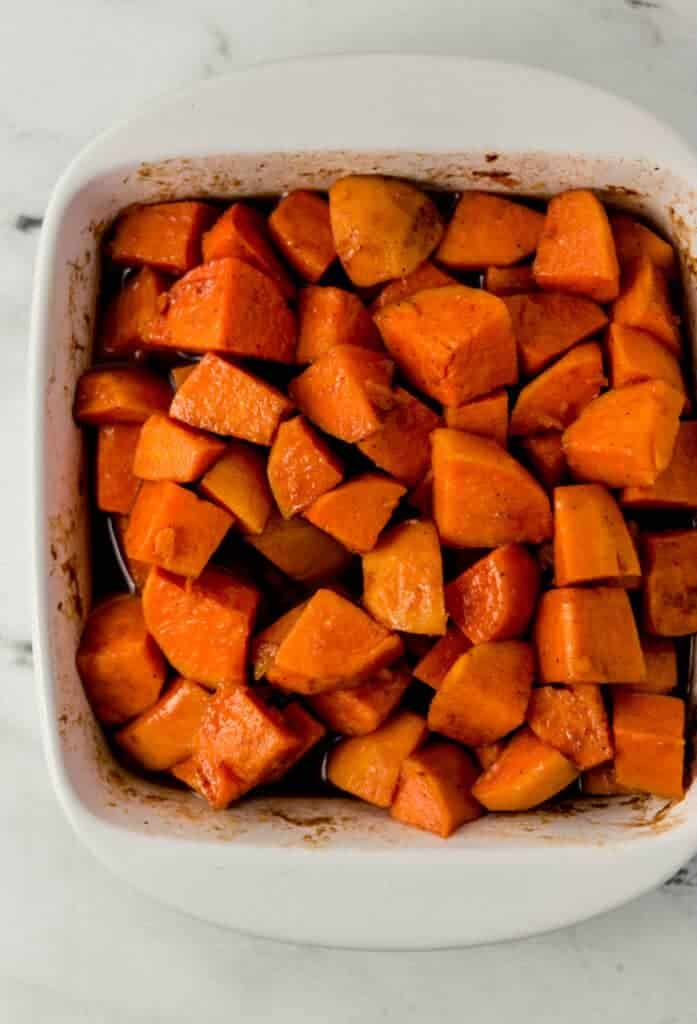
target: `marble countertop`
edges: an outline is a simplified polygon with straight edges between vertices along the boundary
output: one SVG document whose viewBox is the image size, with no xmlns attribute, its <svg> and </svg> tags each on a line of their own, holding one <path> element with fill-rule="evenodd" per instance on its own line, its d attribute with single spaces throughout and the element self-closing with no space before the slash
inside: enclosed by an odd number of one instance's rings
<svg viewBox="0 0 697 1024">
<path fill-rule="evenodd" d="M 697 0 L 380 0 L 293 0 L 196 0 L 22 0 L 3 21 L 0 52 L 0 317 L 3 326 L 0 386 L 5 486 L 0 511 L 2 527 L 0 609 L 0 778 L 0 1021 L 4 1024 L 124 1024 L 189 1021 L 314 1022 L 458 1020 L 564 1022 L 593 1021 L 680 1024 L 696 1020 L 697 978 L 691 959 L 697 928 L 697 862 L 659 890 L 611 914 L 563 932 L 497 947 L 421 954 L 374 954 L 293 947 L 242 937 L 180 916 L 148 901 L 109 875 L 75 839 L 51 791 L 40 748 L 32 672 L 25 505 L 25 370 L 32 264 L 41 219 L 52 185 L 67 162 L 96 132 L 161 92 L 252 62 L 307 53 L 392 50 L 455 53 L 534 63 L 583 78 L 634 99 L 677 127 L 697 148 Z"/>
</svg>

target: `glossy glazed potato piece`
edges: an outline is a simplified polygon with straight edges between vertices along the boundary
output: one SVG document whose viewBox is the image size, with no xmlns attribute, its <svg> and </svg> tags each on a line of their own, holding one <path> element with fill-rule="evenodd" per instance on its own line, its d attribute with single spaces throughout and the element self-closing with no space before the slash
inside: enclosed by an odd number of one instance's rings
<svg viewBox="0 0 697 1024">
<path fill-rule="evenodd" d="M 609 359 L 611 387 L 617 388 L 647 380 L 662 380 L 685 396 L 685 405 L 688 401 L 683 376 L 677 359 L 666 346 L 645 331 L 640 330 L 617 323 L 613 323 L 609 327 L 607 337 L 607 348 Z"/>
<path fill-rule="evenodd" d="M 525 376 L 533 376 L 574 345 L 588 338 L 606 325 L 608 317 L 597 303 L 580 297 L 557 292 L 541 292 L 514 295 L 504 300 L 509 311 L 517 344 L 520 369 Z"/>
<path fill-rule="evenodd" d="M 610 225 L 603 205 L 589 190 L 576 190 L 560 194 L 550 200 L 544 225 L 533 267 L 536 281 L 539 287 L 581 295 L 602 303 L 615 299 L 619 292 L 619 267 Z"/>
<path fill-rule="evenodd" d="M 654 232 L 639 221 L 625 214 L 612 214 L 610 220 L 619 265 L 623 273 L 629 269 L 643 257 L 648 257 L 660 270 L 669 275 L 674 274 L 676 267 L 676 260 L 674 248 Z"/>
<path fill-rule="evenodd" d="M 404 389 L 398 388 L 393 392 L 394 406 L 385 416 L 379 429 L 357 444 L 359 450 L 385 472 L 407 486 L 414 486 L 423 478 L 430 464 L 430 434 L 440 423 L 440 417 L 426 405 Z"/>
<path fill-rule="evenodd" d="M 597 766 L 582 773 L 580 781 L 581 788 L 584 795 L 604 796 L 632 794 L 632 790 L 617 783 L 615 770 L 613 761 Z"/>
<path fill-rule="evenodd" d="M 447 628 L 446 634 L 438 640 L 419 661 L 413 670 L 413 674 L 415 678 L 437 690 L 440 686 L 448 673 L 459 657 L 471 648 L 472 643 L 457 626 L 450 624 Z"/>
<path fill-rule="evenodd" d="M 457 406 L 446 407 L 444 411 L 446 426 L 455 429 L 490 438 L 505 448 L 507 447 L 509 423 L 508 418 L 508 392 L 502 389 L 491 394 Z"/>
<path fill-rule="evenodd" d="M 480 765 L 483 772 L 487 771 L 501 755 L 505 749 L 507 744 L 507 739 L 501 739 L 492 743 L 480 745 L 474 748 L 474 753 Z"/>
<path fill-rule="evenodd" d="M 289 394 L 306 417 L 327 433 L 349 443 L 361 441 L 381 428 L 385 415 L 395 405 L 390 386 L 395 365 L 384 354 L 352 345 L 337 345 L 327 351 L 289 385 Z"/>
<path fill-rule="evenodd" d="M 294 362 L 296 339 L 295 319 L 277 285 L 264 273 L 234 257 L 226 257 L 197 267 L 175 283 L 161 301 L 161 314 L 149 333 L 148 341 L 154 346 L 201 353 L 216 351 L 233 355 L 289 363 Z"/>
<path fill-rule="evenodd" d="M 445 633 L 447 620 L 444 599 L 442 555 L 434 523 L 412 520 L 397 525 L 386 531 L 372 551 L 363 556 L 363 603 L 367 610 L 387 627 L 416 634 L 441 635 Z"/>
<path fill-rule="evenodd" d="M 649 633 L 661 636 L 682 636 L 697 632 L 697 530 L 670 530 L 659 533 L 647 534 L 642 539 L 642 562 L 644 571 L 643 606 L 644 629 Z"/>
<path fill-rule="evenodd" d="M 327 589 L 318 589 L 307 602 L 302 613 L 282 640 L 273 661 L 266 671 L 266 676 L 269 681 L 283 688 L 306 694 L 313 694 L 359 683 L 395 662 L 401 655 L 403 648 L 401 639 L 374 621 L 362 610 L 342 596 Z"/>
<path fill-rule="evenodd" d="M 528 435 L 550 430 L 563 430 L 576 420 L 586 406 L 597 397 L 606 382 L 603 370 L 602 349 L 595 341 L 576 346 L 523 387 L 519 394 L 511 415 L 510 428 L 511 435 Z"/>
<path fill-rule="evenodd" d="M 197 683 L 180 677 L 156 703 L 129 723 L 115 734 L 115 742 L 132 758 L 149 771 L 165 771 L 194 754 L 195 741 L 206 704 L 210 698 L 209 693 Z"/>
<path fill-rule="evenodd" d="M 384 308 L 375 315 L 375 320 L 387 348 L 411 382 L 431 397 L 446 405 L 455 406 L 517 381 L 517 359 L 515 342 L 509 314 L 502 300 L 486 292 L 456 284 L 420 292 L 401 302 Z"/>
<path fill-rule="evenodd" d="M 458 659 L 446 676 L 431 702 L 428 715 L 428 728 L 471 747 L 494 742 L 524 723 L 535 671 L 535 655 L 531 645 L 520 641 L 504 641 L 496 643 L 483 643 L 473 647 Z"/>
<path fill-rule="evenodd" d="M 292 413 L 293 405 L 282 393 L 262 379 L 212 353 L 207 353 L 175 394 L 170 409 L 170 416 L 195 427 L 217 434 L 228 435 L 263 445 L 271 445 L 280 422 Z"/>
<path fill-rule="evenodd" d="M 637 486 L 625 487 L 621 493 L 620 498 L 622 505 L 629 508 L 672 509 L 697 510 L 697 421 L 682 421 L 679 426 L 671 461 L 652 486 Z"/>
<path fill-rule="evenodd" d="M 319 694 L 309 699 L 309 704 L 323 722 L 333 731 L 344 735 L 357 736 L 372 733 L 383 724 L 399 704 L 411 680 L 408 669 L 397 667 L 393 669 L 382 669 L 374 677 L 356 686 Z"/>
<path fill-rule="evenodd" d="M 536 284 L 533 272 L 532 265 L 527 265 L 508 267 L 499 267 L 491 266 L 486 269 L 484 280 L 484 288 L 493 294 L 500 296 L 508 296 L 520 293 L 526 293 L 536 290 Z"/>
<path fill-rule="evenodd" d="M 445 587 L 446 608 L 450 616 L 464 634 L 475 644 L 496 640 L 516 639 L 526 632 L 534 611 L 540 584 L 539 565 L 526 548 L 518 544 L 510 544 L 498 548 L 478 561 Z"/>
<path fill-rule="evenodd" d="M 394 820 L 429 831 L 445 839 L 466 822 L 475 820 L 483 814 L 482 806 L 471 796 L 471 789 L 479 773 L 469 753 L 453 743 L 435 742 L 415 752 L 403 762 L 390 812 Z"/>
<path fill-rule="evenodd" d="M 677 435 L 683 396 L 662 381 L 654 380 L 611 390 L 592 401 L 565 431 L 562 440 L 565 455 L 572 473 L 580 479 L 604 483 L 610 487 L 653 485 L 658 477 L 670 464 Z"/>
<path fill-rule="evenodd" d="M 194 481 L 204 474 L 223 453 L 226 447 L 223 441 L 179 422 L 163 414 L 157 413 L 150 416 L 141 428 L 133 463 L 133 471 L 138 478 L 152 481 L 167 480 L 185 484 Z"/>
<path fill-rule="evenodd" d="M 520 446 L 526 460 L 530 465 L 536 477 L 548 490 L 552 490 L 564 482 L 568 475 L 568 469 L 562 443 L 562 434 L 558 431 L 548 431 L 541 434 L 524 437 L 520 441 Z"/>
<path fill-rule="evenodd" d="M 527 712 L 527 722 L 532 731 L 543 741 L 558 750 L 581 770 L 589 769 L 612 758 L 614 752 L 607 715 L 599 685 L 583 685 L 572 687 L 541 686 L 533 689 Z"/>
<path fill-rule="evenodd" d="M 191 491 L 169 481 L 153 482 L 147 481 L 141 487 L 131 513 L 124 540 L 127 557 L 155 565 L 186 577 L 196 577 L 201 573 L 232 524 L 233 518 L 226 510 L 199 498 Z"/>
<path fill-rule="evenodd" d="M 640 691 L 666 694 L 671 692 L 678 684 L 678 671 L 676 645 L 674 639 L 648 635 L 641 635 L 640 640 L 646 666 L 646 679 L 639 683 L 634 684 L 632 688 Z"/>
<path fill-rule="evenodd" d="M 589 484 L 557 487 L 554 492 L 554 565 L 556 586 L 565 586 L 571 584 L 615 580 L 621 585 L 634 582 L 641 576 L 641 568 L 635 547 L 621 512 L 612 494 L 602 485 Z"/>
<path fill-rule="evenodd" d="M 323 494 L 340 484 L 343 477 L 343 465 L 341 461 L 303 417 L 298 416 L 284 422 L 279 427 L 269 455 L 267 470 L 268 480 L 276 503 L 284 519 L 304 510 Z"/>
<path fill-rule="evenodd" d="M 619 784 L 630 789 L 654 794 L 669 799 L 679 799 L 683 797 L 685 708 L 683 700 L 675 697 L 618 691 L 613 694 L 613 729 L 615 741 L 615 756 L 614 763 L 616 779 Z"/>
<path fill-rule="evenodd" d="M 519 203 L 491 194 L 473 191 L 464 193 L 459 200 L 452 218 L 448 224 L 437 252 L 437 259 L 450 268 L 465 270 L 483 269 L 490 265 L 507 266 L 518 262 L 536 251 L 545 218 L 543 214 Z"/>
<path fill-rule="evenodd" d="M 110 302 L 105 312 L 98 340 L 98 354 L 105 358 L 121 358 L 129 356 L 139 347 L 147 343 L 150 331 L 159 314 L 159 298 L 167 289 L 166 279 L 157 271 L 146 266 L 129 277 L 121 290 Z"/>
<path fill-rule="evenodd" d="M 146 264 L 161 270 L 176 274 L 184 274 L 201 261 L 201 236 L 215 218 L 216 208 L 204 203 L 193 201 L 161 203 L 132 207 L 118 218 L 109 248 L 109 254 L 113 262 L 138 266 Z"/>
<path fill-rule="evenodd" d="M 295 701 L 285 706 L 282 710 L 282 716 L 287 725 L 291 728 L 299 741 L 299 746 L 285 758 L 281 762 L 278 766 L 267 774 L 264 778 L 264 784 L 276 782 L 283 778 L 326 734 L 325 726 L 308 712 L 299 702 Z"/>
<path fill-rule="evenodd" d="M 128 514 L 135 500 L 140 484 L 139 480 L 132 469 L 141 429 L 139 424 L 111 424 L 100 427 L 97 436 L 96 467 L 96 504 L 99 509 L 106 512 Z"/>
<path fill-rule="evenodd" d="M 315 526 L 329 534 L 351 552 L 362 554 L 369 552 L 375 547 L 379 536 L 407 489 L 402 485 L 381 474 L 367 473 L 358 476 L 320 497 L 304 511 L 304 515 Z"/>
<path fill-rule="evenodd" d="M 74 417 L 78 423 L 96 425 L 112 423 L 143 423 L 154 411 L 167 412 L 171 399 L 171 389 L 166 381 L 151 371 L 133 367 L 90 369 L 79 378 L 76 389 L 74 405 Z"/>
<path fill-rule="evenodd" d="M 382 345 L 379 333 L 368 311 L 359 297 L 351 292 L 335 287 L 310 286 L 301 291 L 299 302 L 299 335 L 296 356 L 297 363 L 312 363 L 329 349 L 337 345 L 349 344 L 364 348 L 382 350 Z"/>
<path fill-rule="evenodd" d="M 124 722 L 153 705 L 158 698 L 166 676 L 166 665 L 162 654 L 147 629 L 140 598 L 132 595 L 121 595 L 104 600 L 92 609 L 85 624 L 76 656 L 76 664 L 88 699 L 98 720 L 108 726 Z"/>
<path fill-rule="evenodd" d="M 477 780 L 472 789 L 472 795 L 489 811 L 522 811 L 531 809 L 550 799 L 569 785 L 578 777 L 578 772 L 574 765 L 557 750 L 542 741 L 526 727 L 514 736 L 494 764 Z"/>
<path fill-rule="evenodd" d="M 243 684 L 246 678 L 247 649 L 260 597 L 259 591 L 244 578 L 230 572 L 210 567 L 194 581 L 157 569 L 152 569 L 143 591 L 143 611 L 148 628 L 159 644 L 172 666 L 182 675 L 210 687 Z"/>
<path fill-rule="evenodd" d="M 679 329 L 680 320 L 672 308 L 665 276 L 649 258 L 643 258 L 633 266 L 618 298 L 613 307 L 613 320 L 618 323 L 645 331 L 655 337 L 671 351 L 675 356 L 680 357 L 682 347 Z"/>
<path fill-rule="evenodd" d="M 274 241 L 286 260 L 301 277 L 310 282 L 317 282 L 336 258 L 335 246 L 330 223 L 329 206 L 319 194 L 299 189 L 290 193 L 281 200 L 269 217 L 268 226 Z"/>
<path fill-rule="evenodd" d="M 328 191 L 332 231 L 338 257 L 354 285 L 366 287 L 409 275 L 431 254 L 440 241 L 443 230 L 441 218 L 432 200 L 424 193 L 409 183 L 375 175 L 351 175 L 337 181 Z"/>
<path fill-rule="evenodd" d="M 456 430 L 438 429 L 432 433 L 432 455 L 434 514 L 442 543 L 457 547 L 493 547 L 514 542 L 541 543 L 552 535 L 552 517 L 548 496 L 528 472 L 495 442 Z"/>
<path fill-rule="evenodd" d="M 191 362 L 176 366 L 170 369 L 170 377 L 174 391 L 178 390 L 188 378 L 197 366 L 197 362 Z"/>
<path fill-rule="evenodd" d="M 567 587 L 549 591 L 541 596 L 534 626 L 534 637 L 537 650 L 540 682 L 548 683 L 641 683 L 646 677 L 646 668 L 632 609 L 625 591 L 616 587 L 573 588 Z"/>
<path fill-rule="evenodd" d="M 200 484 L 201 491 L 232 514 L 245 533 L 262 534 L 273 509 L 274 503 L 266 473 L 266 460 L 259 450 L 239 441 L 233 441 L 228 445 L 224 454 L 204 476 Z"/>
<path fill-rule="evenodd" d="M 333 538 L 304 519 L 297 516 L 286 520 L 278 513 L 272 512 L 262 532 L 245 538 L 251 545 L 286 575 L 302 583 L 311 584 L 337 576 L 346 568 L 351 558 L 350 553 Z"/>
<path fill-rule="evenodd" d="M 439 268 L 427 259 L 410 273 L 386 284 L 381 290 L 371 305 L 370 309 L 373 314 L 388 305 L 394 304 L 408 298 L 419 291 L 440 287 L 457 283 L 456 279 Z"/>
<path fill-rule="evenodd" d="M 274 660 L 281 643 L 301 616 L 308 601 L 305 601 L 291 609 L 260 632 L 254 638 L 251 645 L 251 655 L 254 681 L 264 678 L 267 670 Z"/>
<path fill-rule="evenodd" d="M 327 760 L 327 778 L 334 786 L 380 807 L 389 807 L 392 802 L 403 762 L 424 742 L 428 735 L 426 723 L 423 718 L 409 711 L 400 711 L 370 735 L 352 737 L 340 741 L 331 748 Z"/>
<path fill-rule="evenodd" d="M 264 273 L 275 283 L 286 299 L 293 299 L 296 289 L 288 273 L 277 256 L 271 243 L 266 220 L 259 211 L 238 201 L 230 206 L 204 235 L 202 241 L 203 261 L 208 262 L 228 257 L 234 257 Z"/>
</svg>

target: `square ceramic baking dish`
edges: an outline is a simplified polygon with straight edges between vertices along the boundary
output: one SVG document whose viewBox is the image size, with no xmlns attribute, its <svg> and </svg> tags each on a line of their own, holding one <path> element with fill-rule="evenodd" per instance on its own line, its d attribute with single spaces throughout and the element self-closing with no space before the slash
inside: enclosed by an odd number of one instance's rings
<svg viewBox="0 0 697 1024">
<path fill-rule="evenodd" d="M 198 798 L 131 777 L 114 762 L 87 705 L 74 665 L 80 629 L 90 602 L 87 488 L 82 437 L 70 415 L 76 378 L 88 366 L 99 276 L 99 238 L 120 209 L 135 201 L 272 194 L 301 186 L 324 189 L 346 172 L 381 172 L 444 189 L 484 188 L 514 195 L 544 196 L 573 187 L 592 187 L 605 199 L 651 218 L 680 249 L 692 344 L 697 301 L 697 166 L 690 152 L 672 132 L 629 104 L 577 82 L 528 68 L 450 58 L 367 56 L 299 61 L 260 67 L 198 85 L 103 135 L 80 154 L 56 187 L 42 232 L 33 306 L 31 387 L 35 644 L 43 734 L 48 764 L 60 800 L 75 830 L 102 862 L 146 893 L 204 919 L 254 933 L 301 942 L 376 948 L 426 948 L 497 940 L 561 926 L 617 905 L 666 879 L 697 850 L 697 785 L 676 806 L 642 797 L 590 802 L 538 813 L 485 817 L 446 841 L 402 827 L 372 807 L 344 799 L 254 798 L 224 813 L 210 811 Z"/>
</svg>

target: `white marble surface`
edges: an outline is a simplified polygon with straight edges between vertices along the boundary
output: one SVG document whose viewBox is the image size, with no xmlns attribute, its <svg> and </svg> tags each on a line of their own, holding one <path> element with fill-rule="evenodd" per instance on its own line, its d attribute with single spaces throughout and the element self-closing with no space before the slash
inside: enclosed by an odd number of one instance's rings
<svg viewBox="0 0 697 1024">
<path fill-rule="evenodd" d="M 633 98 L 675 125 L 697 146 L 697 0 L 352 0 L 348 4 L 325 0 L 24 0 L 4 7 L 0 37 L 0 322 L 2 326 L 0 389 L 3 466 L 0 560 L 0 779 L 0 1024 L 105 1024 L 193 1020 L 313 1022 L 458 1020 L 558 1022 L 617 1021 L 641 1024 L 687 1024 L 697 1019 L 697 976 L 693 964 L 697 919 L 697 865 L 681 873 L 673 883 L 611 915 L 563 932 L 495 948 L 406 955 L 349 953 L 290 947 L 241 937 L 186 919 L 145 900 L 106 873 L 72 835 L 50 790 L 39 745 L 31 662 L 24 472 L 26 334 L 37 226 L 55 178 L 74 153 L 98 130 L 165 90 L 251 62 L 306 53 L 390 50 L 443 52 L 526 61 L 574 74 Z"/>
</svg>

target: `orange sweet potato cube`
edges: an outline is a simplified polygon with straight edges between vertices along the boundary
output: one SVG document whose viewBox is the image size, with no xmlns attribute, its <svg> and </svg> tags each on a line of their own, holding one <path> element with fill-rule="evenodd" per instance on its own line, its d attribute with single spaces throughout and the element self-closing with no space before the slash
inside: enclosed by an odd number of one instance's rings
<svg viewBox="0 0 697 1024">
<path fill-rule="evenodd" d="M 96 466 L 96 502 L 99 509 L 106 512 L 128 514 L 135 500 L 140 484 L 138 477 L 134 474 L 134 456 L 137 448 L 141 427 L 137 424 L 125 424 L 117 423 L 103 426 L 99 428 L 97 439 Z"/>
<path fill-rule="evenodd" d="M 286 299 L 293 299 L 296 289 L 288 273 L 275 253 L 270 237 L 266 220 L 259 211 L 238 201 L 230 206 L 204 235 L 202 241 L 203 260 L 207 262 L 228 257 L 234 257 L 264 273 L 275 283 Z"/>
<path fill-rule="evenodd" d="M 681 357 L 681 342 L 679 328 L 679 318 L 672 308 L 666 278 L 651 259 L 644 257 L 635 263 L 628 274 L 618 298 L 613 307 L 613 319 L 617 323 L 645 331 L 654 336 L 676 356 Z"/>
<path fill-rule="evenodd" d="M 448 614 L 467 637 L 474 643 L 478 644 L 494 640 L 509 640 L 525 635 L 534 611 L 540 586 L 540 573 L 538 564 L 525 547 L 518 544 L 510 544 L 498 548 L 478 561 L 445 587 L 445 597 Z"/>
<path fill-rule="evenodd" d="M 254 637 L 251 647 L 251 655 L 253 671 L 253 676 L 256 681 L 265 677 L 267 670 L 273 662 L 275 658 L 281 643 L 301 616 L 308 601 L 305 601 L 291 609 L 260 632 Z"/>
<path fill-rule="evenodd" d="M 413 674 L 415 678 L 437 690 L 458 658 L 472 647 L 472 643 L 457 626 L 450 624 L 447 628 L 446 634 L 438 640 L 419 661 L 413 670 Z"/>
<path fill-rule="evenodd" d="M 613 322 L 609 327 L 607 335 L 607 349 L 609 358 L 611 387 L 616 388 L 649 380 L 662 380 L 684 396 L 686 405 L 688 401 L 682 372 L 676 356 L 663 344 L 648 332 Z"/>
<path fill-rule="evenodd" d="M 617 782 L 624 787 L 650 793 L 670 799 L 679 799 L 683 796 L 685 707 L 682 699 L 662 695 L 616 691 L 613 695 L 613 730 L 615 742 L 615 773 Z"/>
<path fill-rule="evenodd" d="M 299 742 L 298 746 L 287 755 L 277 766 L 264 777 L 264 784 L 272 783 L 279 780 L 305 756 L 326 734 L 326 728 L 304 708 L 297 700 L 285 706 L 282 711 L 282 716 L 285 722 L 292 730 Z"/>
<path fill-rule="evenodd" d="M 358 296 L 351 292 L 335 287 L 309 286 L 301 291 L 299 303 L 299 334 L 296 358 L 297 363 L 312 363 L 329 349 L 337 345 L 350 344 L 364 348 L 382 350 L 379 333 L 368 311 Z"/>
<path fill-rule="evenodd" d="M 602 350 L 597 343 L 590 342 L 576 346 L 523 387 L 519 394 L 511 415 L 510 431 L 513 436 L 536 434 L 549 430 L 562 430 L 574 421 L 591 401 L 597 397 L 606 382 L 603 370 Z"/>
<path fill-rule="evenodd" d="M 471 789 L 479 773 L 469 753 L 453 743 L 434 742 L 418 750 L 403 762 L 390 812 L 395 820 L 429 831 L 446 838 L 462 825 L 481 816 L 483 812 L 481 805 L 471 796 Z"/>
<path fill-rule="evenodd" d="M 580 780 L 581 789 L 584 795 L 603 796 L 630 794 L 632 790 L 617 783 L 614 762 L 606 762 L 582 773 Z"/>
<path fill-rule="evenodd" d="M 137 348 L 147 343 L 151 329 L 159 314 L 159 298 L 167 289 L 166 279 L 157 271 L 146 266 L 129 277 L 124 286 L 111 301 L 106 309 L 98 339 L 98 354 L 105 358 L 122 358 L 131 354 Z"/>
<path fill-rule="evenodd" d="M 284 518 L 288 518 L 305 509 L 326 492 L 337 486 L 343 478 L 343 464 L 324 441 L 303 417 L 298 416 L 284 422 L 279 427 L 270 452 L 267 469 L 269 483 L 277 505 Z"/>
<path fill-rule="evenodd" d="M 487 771 L 499 758 L 507 746 L 507 740 L 503 739 L 487 744 L 480 745 L 474 748 L 474 752 L 483 772 Z"/>
<path fill-rule="evenodd" d="M 406 490 L 404 486 L 381 474 L 367 473 L 356 477 L 316 499 L 304 512 L 305 517 L 314 525 L 329 534 L 351 552 L 365 554 L 374 548 L 382 531 Z"/>
<path fill-rule="evenodd" d="M 599 331 L 607 322 L 607 316 L 598 304 L 584 298 L 559 292 L 540 292 L 529 294 L 517 294 L 504 300 L 510 313 L 517 344 L 520 367 L 524 375 L 533 376 L 573 346 Z"/>
<path fill-rule="evenodd" d="M 670 275 L 674 273 L 676 268 L 676 256 L 673 247 L 654 232 L 636 219 L 625 214 L 614 214 L 609 217 L 620 268 L 624 273 L 643 257 L 647 257 L 663 272 Z"/>
<path fill-rule="evenodd" d="M 443 271 L 427 259 L 410 273 L 400 277 L 384 285 L 370 307 L 372 314 L 385 307 L 401 301 L 420 291 L 440 287 L 457 283 L 456 279 Z"/>
<path fill-rule="evenodd" d="M 468 191 L 461 196 L 437 252 L 437 259 L 448 267 L 463 270 L 481 269 L 490 265 L 507 266 L 516 263 L 535 252 L 545 220 L 544 215 L 522 204 L 491 194 L 473 191 Z"/>
<path fill-rule="evenodd" d="M 269 561 L 285 574 L 293 579 L 306 584 L 316 583 L 336 576 L 346 568 L 351 559 L 350 553 L 338 542 L 303 518 L 295 517 L 286 520 L 278 513 L 272 511 L 262 533 L 247 536 L 247 541 Z"/>
<path fill-rule="evenodd" d="M 171 389 L 165 380 L 152 372 L 144 369 L 119 367 L 88 370 L 79 378 L 75 394 L 74 417 L 79 423 L 97 425 L 112 423 L 143 423 L 154 411 L 167 412 L 171 399 Z"/>
<path fill-rule="evenodd" d="M 697 421 L 682 421 L 679 425 L 671 460 L 666 468 L 657 478 L 653 486 L 631 486 L 623 488 L 620 498 L 622 505 L 627 508 L 674 509 L 697 510 Z"/>
<path fill-rule="evenodd" d="M 531 263 L 518 266 L 506 267 L 489 266 L 486 270 L 484 280 L 484 288 L 491 293 L 502 297 L 535 291 L 537 287 Z"/>
<path fill-rule="evenodd" d="M 642 562 L 644 570 L 643 587 L 643 615 L 644 627 L 647 632 L 661 636 L 682 636 L 697 632 L 697 530 L 670 530 L 646 535 L 642 538 Z"/>
<path fill-rule="evenodd" d="M 307 281 L 314 282 L 319 280 L 334 260 L 336 253 L 331 229 L 328 203 L 318 194 L 303 190 L 298 190 L 290 193 L 281 200 L 269 217 L 268 226 L 274 241 L 289 264 Z"/>
<path fill-rule="evenodd" d="M 386 531 L 375 547 L 363 557 L 363 604 L 374 617 L 389 628 L 417 634 L 443 635 L 446 628 L 446 615 L 444 599 L 442 556 L 438 536 L 433 523 L 413 520 L 397 525 Z"/>
<path fill-rule="evenodd" d="M 381 726 L 398 705 L 410 682 L 411 676 L 407 669 L 398 667 L 394 669 L 381 669 L 374 677 L 356 686 L 319 694 L 309 699 L 310 705 L 320 718 L 332 731 L 351 736 L 371 733 Z"/>
<path fill-rule="evenodd" d="M 676 645 L 674 639 L 643 634 L 640 638 L 642 650 L 646 666 L 646 678 L 642 682 L 634 684 L 632 688 L 642 692 L 669 693 L 678 685 L 678 671 Z"/>
<path fill-rule="evenodd" d="M 201 236 L 215 217 L 215 207 L 197 201 L 179 201 L 136 206 L 130 208 L 118 218 L 109 250 L 113 262 L 134 265 L 146 264 L 161 270 L 182 275 L 201 261 Z"/>
<path fill-rule="evenodd" d="M 520 447 L 526 460 L 530 465 L 538 479 L 546 489 L 551 490 L 560 485 L 568 477 L 568 469 L 562 443 L 562 433 L 558 431 L 548 431 L 537 435 L 526 436 L 520 440 Z"/>
<path fill-rule="evenodd" d="M 227 447 L 225 453 L 205 475 L 201 481 L 200 488 L 205 495 L 226 509 L 233 515 L 245 533 L 262 534 L 272 512 L 274 504 L 266 473 L 266 460 L 259 450 L 243 442 L 233 441 Z"/>
<path fill-rule="evenodd" d="M 446 407 L 444 411 L 447 427 L 490 438 L 503 447 L 507 447 L 509 426 L 508 411 L 508 393 L 503 389 L 457 406 Z"/>
<path fill-rule="evenodd" d="M 579 776 L 575 765 L 556 749 L 538 738 L 530 729 L 524 728 L 510 740 L 503 752 L 475 783 L 471 794 L 490 811 L 522 811 L 531 809 L 550 799 L 569 785 Z"/>
<path fill-rule="evenodd" d="M 571 687 L 540 686 L 533 689 L 527 713 L 527 723 L 538 738 L 558 750 L 581 770 L 589 769 L 612 758 L 613 747 L 608 720 L 599 685 L 583 685 Z"/>
<path fill-rule="evenodd" d="M 394 407 L 386 413 L 379 429 L 357 444 L 358 449 L 380 468 L 400 482 L 408 486 L 415 486 L 426 473 L 430 464 L 430 433 L 440 424 L 440 418 L 429 407 L 402 388 L 396 388 L 393 395 Z"/>
<path fill-rule="evenodd" d="M 589 582 L 616 580 L 622 585 L 635 581 L 642 573 L 635 546 L 621 512 L 612 494 L 603 486 L 596 484 L 557 487 L 554 492 L 554 558 L 555 582 L 557 586 Z"/>
<path fill-rule="evenodd" d="M 133 462 L 133 471 L 137 477 L 151 481 L 168 480 L 180 483 L 187 483 L 198 479 L 225 451 L 225 443 L 219 439 L 197 430 L 160 413 L 155 413 L 148 418 L 141 428 Z"/>
<path fill-rule="evenodd" d="M 197 362 L 189 362 L 178 366 L 172 367 L 170 371 L 170 377 L 174 390 L 177 391 L 188 378 L 197 366 Z"/>
<path fill-rule="evenodd" d="M 180 677 L 155 704 L 117 732 L 115 736 L 116 743 L 131 757 L 149 771 L 165 771 L 194 754 L 195 740 L 207 702 L 210 698 L 209 692 L 195 682 Z"/>
</svg>

